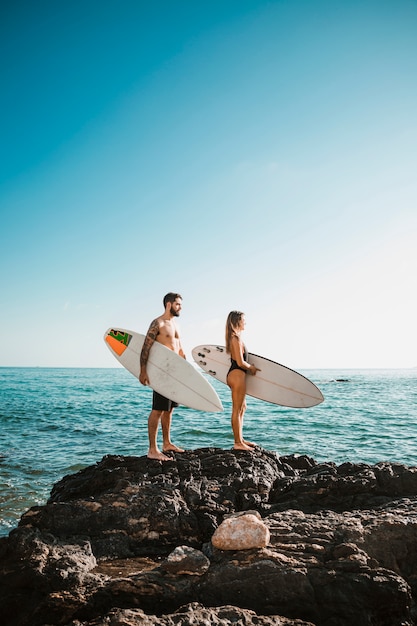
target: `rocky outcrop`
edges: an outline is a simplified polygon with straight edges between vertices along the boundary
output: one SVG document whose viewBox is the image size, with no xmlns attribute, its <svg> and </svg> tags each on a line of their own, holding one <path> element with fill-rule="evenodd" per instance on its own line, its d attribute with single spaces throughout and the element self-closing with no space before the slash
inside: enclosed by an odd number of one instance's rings
<svg viewBox="0 0 417 626">
<path fill-rule="evenodd" d="M 319 463 L 306 456 L 281 457 L 259 448 L 251 452 L 208 448 L 172 455 L 172 462 L 161 463 L 142 457 L 105 456 L 100 462 L 56 483 L 46 505 L 30 509 L 9 536 L 0 540 L 0 623 L 9 626 L 130 626 L 149 624 L 265 624 L 333 626 L 403 626 L 416 624 L 417 568 L 417 468 L 387 463 L 374 465 Z M 227 543 L 234 534 L 227 535 L 222 550 L 211 538 L 222 522 L 245 511 L 267 529 L 269 544 L 240 550 Z"/>
</svg>

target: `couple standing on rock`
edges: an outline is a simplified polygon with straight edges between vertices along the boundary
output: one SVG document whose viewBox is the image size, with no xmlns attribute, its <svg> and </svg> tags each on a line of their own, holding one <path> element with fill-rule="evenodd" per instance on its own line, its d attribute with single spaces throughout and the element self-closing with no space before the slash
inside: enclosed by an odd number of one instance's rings
<svg viewBox="0 0 417 626">
<path fill-rule="evenodd" d="M 243 419 L 246 408 L 246 374 L 255 375 L 259 369 L 247 362 L 247 351 L 241 338 L 241 334 L 245 327 L 245 314 L 239 311 L 231 311 L 228 316 L 226 324 L 226 350 L 231 358 L 231 363 L 227 378 L 227 383 L 231 390 L 232 396 L 232 414 L 231 419 L 234 438 L 234 449 L 243 450 L 251 450 L 256 444 L 243 439 Z M 178 354 L 185 359 L 186 357 L 182 347 L 178 329 L 175 323 L 175 318 L 179 317 L 182 306 L 182 295 L 170 292 L 163 298 L 164 313 L 152 321 L 146 335 L 140 357 L 140 368 L 139 381 L 144 385 L 148 385 L 147 363 L 151 347 L 155 340 Z M 178 452 L 184 451 L 172 443 L 170 437 L 170 432 L 173 409 L 179 404 L 153 391 L 152 409 L 148 419 L 148 431 L 149 443 L 148 458 L 163 461 L 173 460 L 164 453 L 171 451 Z M 163 442 L 162 452 L 158 447 L 157 438 L 159 423 L 161 423 Z"/>
</svg>

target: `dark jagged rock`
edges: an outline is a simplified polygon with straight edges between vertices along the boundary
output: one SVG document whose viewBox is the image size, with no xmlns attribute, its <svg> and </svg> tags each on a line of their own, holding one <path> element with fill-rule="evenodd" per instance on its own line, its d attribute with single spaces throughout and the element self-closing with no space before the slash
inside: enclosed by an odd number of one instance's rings
<svg viewBox="0 0 417 626">
<path fill-rule="evenodd" d="M 374 465 L 319 463 L 307 456 L 281 457 L 259 448 L 250 453 L 207 448 L 172 455 L 172 462 L 161 463 L 142 457 L 105 456 L 99 463 L 62 479 L 53 489 L 46 505 L 30 509 L 9 536 L 0 540 L 0 623 L 9 626 L 131 626 L 147 624 L 185 625 L 190 624 L 313 624 L 317 626 L 410 626 L 416 623 L 417 569 L 417 468 L 387 463 Z M 227 515 L 244 511 L 258 511 L 269 530 L 271 539 L 267 548 L 236 551 L 215 549 L 211 543 L 212 534 Z"/>
<path fill-rule="evenodd" d="M 200 626 L 223 626 L 228 623 L 238 626 L 314 626 L 310 623 L 300 620 L 295 620 L 277 616 L 259 616 L 253 611 L 241 609 L 233 606 L 224 606 L 216 608 L 207 608 L 197 603 L 191 603 L 169 616 L 162 616 L 148 615 L 137 609 L 114 609 L 102 618 L 89 622 L 89 626 L 172 626 L 180 624 L 187 626 L 191 625 Z"/>
</svg>

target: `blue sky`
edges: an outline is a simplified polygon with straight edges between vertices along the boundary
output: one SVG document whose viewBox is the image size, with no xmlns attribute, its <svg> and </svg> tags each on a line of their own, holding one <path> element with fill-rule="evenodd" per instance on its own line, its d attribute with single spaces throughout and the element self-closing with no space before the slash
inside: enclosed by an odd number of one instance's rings
<svg viewBox="0 0 417 626">
<path fill-rule="evenodd" d="M 0 359 L 1 366 L 117 366 L 101 337 L 110 325 L 145 332 L 151 320 L 162 312 L 162 295 L 172 290 L 184 296 L 180 325 L 186 353 L 199 343 L 223 343 L 225 317 L 232 308 L 246 312 L 245 340 L 250 350 L 294 368 L 417 367 L 416 323 L 417 315 L 417 3 L 413 0 L 270 0 L 219 0 L 25 2 L 18 0 L 0 9 L 2 115 L 0 121 L 1 302 L 0 319 L 4 330 Z"/>
</svg>

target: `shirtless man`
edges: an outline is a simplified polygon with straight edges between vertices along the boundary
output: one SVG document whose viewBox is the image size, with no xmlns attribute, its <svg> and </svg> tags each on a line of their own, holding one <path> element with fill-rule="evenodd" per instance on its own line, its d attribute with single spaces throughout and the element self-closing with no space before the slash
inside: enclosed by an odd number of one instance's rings
<svg viewBox="0 0 417 626">
<path fill-rule="evenodd" d="M 162 301 L 166 312 L 151 322 L 142 349 L 140 357 L 140 368 L 139 381 L 144 385 L 149 385 L 149 380 L 146 367 L 151 347 L 157 341 L 186 359 L 185 354 L 182 348 L 178 330 L 174 318 L 179 316 L 182 306 L 182 295 L 175 293 L 168 293 Z M 170 441 L 170 429 L 173 409 L 179 405 L 154 391 L 152 409 L 148 419 L 148 431 L 149 443 L 148 458 L 163 461 L 173 460 L 163 453 L 170 451 L 183 452 L 183 449 L 177 447 Z M 161 422 L 163 441 L 162 451 L 158 448 L 157 441 L 159 422 Z"/>
</svg>

